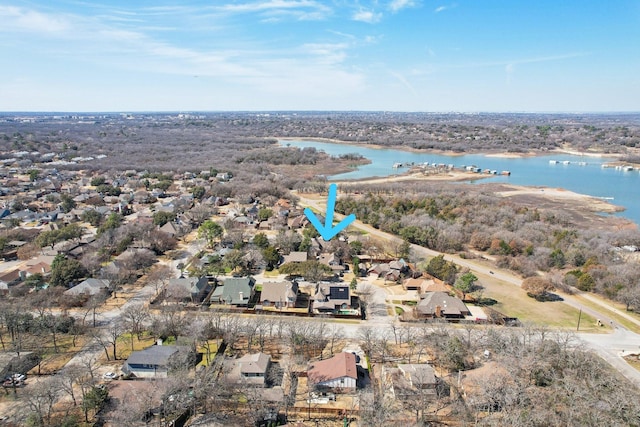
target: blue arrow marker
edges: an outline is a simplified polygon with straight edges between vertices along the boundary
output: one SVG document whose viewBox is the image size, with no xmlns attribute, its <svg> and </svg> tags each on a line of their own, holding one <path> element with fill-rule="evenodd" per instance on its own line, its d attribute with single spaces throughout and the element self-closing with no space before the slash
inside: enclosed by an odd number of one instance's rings
<svg viewBox="0 0 640 427">
<path fill-rule="evenodd" d="M 333 220 L 335 209 L 335 203 L 337 195 L 337 185 L 333 183 L 329 187 L 329 192 L 327 202 L 325 221 L 324 225 L 320 223 L 320 222 L 313 212 L 308 208 L 304 208 L 304 213 L 325 241 L 328 241 L 334 237 L 356 219 L 355 214 L 350 214 L 333 227 Z"/>
</svg>

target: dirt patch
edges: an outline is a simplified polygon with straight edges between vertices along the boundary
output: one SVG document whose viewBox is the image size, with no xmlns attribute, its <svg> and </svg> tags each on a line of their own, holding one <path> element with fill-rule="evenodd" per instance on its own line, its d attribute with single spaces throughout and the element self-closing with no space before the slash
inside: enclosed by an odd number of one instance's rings
<svg viewBox="0 0 640 427">
<path fill-rule="evenodd" d="M 606 200 L 573 192 L 560 188 L 525 187 L 504 184 L 491 187 L 487 186 L 487 190 L 492 191 L 495 195 L 503 197 L 516 204 L 528 207 L 534 206 L 542 210 L 554 210 L 561 211 L 570 217 L 571 221 L 582 228 L 611 229 L 633 229 L 638 228 L 632 221 L 608 214 L 624 211 L 624 208 L 610 203 Z"/>
</svg>

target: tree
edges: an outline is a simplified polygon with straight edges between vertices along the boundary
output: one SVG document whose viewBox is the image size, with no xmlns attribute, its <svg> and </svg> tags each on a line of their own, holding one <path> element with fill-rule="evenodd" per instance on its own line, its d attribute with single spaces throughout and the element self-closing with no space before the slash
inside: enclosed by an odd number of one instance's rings
<svg viewBox="0 0 640 427">
<path fill-rule="evenodd" d="M 153 224 L 159 227 L 161 227 L 167 223 L 176 219 L 176 214 L 172 212 L 162 211 L 158 211 L 153 214 Z"/>
<path fill-rule="evenodd" d="M 259 220 L 261 221 L 265 221 L 272 217 L 274 213 L 271 209 L 265 208 L 260 208 L 257 215 Z"/>
<path fill-rule="evenodd" d="M 354 256 L 352 260 L 353 268 L 353 272 L 356 278 L 360 276 L 360 258 L 356 256 Z"/>
<path fill-rule="evenodd" d="M 206 193 L 206 189 L 202 186 L 197 186 L 192 189 L 192 194 L 194 198 L 195 199 L 200 200 L 204 197 Z"/>
<path fill-rule="evenodd" d="M 430 260 L 426 268 L 426 272 L 431 275 L 442 280 L 447 283 L 451 284 L 455 282 L 455 276 L 457 273 L 457 266 L 452 262 L 444 260 L 444 255 L 438 255 Z"/>
<path fill-rule="evenodd" d="M 258 233 L 254 236 L 253 241 L 254 245 L 262 249 L 264 249 L 269 246 L 269 241 L 265 233 Z"/>
<path fill-rule="evenodd" d="M 117 229 L 121 225 L 122 221 L 122 216 L 117 213 L 111 213 L 107 218 L 102 225 L 98 226 L 97 234 L 100 235 L 104 233 L 109 230 Z"/>
<path fill-rule="evenodd" d="M 223 228 L 217 223 L 211 220 L 207 220 L 202 223 L 198 229 L 198 237 L 206 240 L 208 246 L 213 249 L 217 240 L 223 235 Z"/>
<path fill-rule="evenodd" d="M 478 279 L 473 273 L 467 272 L 459 277 L 455 282 L 454 287 L 463 293 L 463 301 L 466 297 L 466 293 L 467 294 L 471 292 L 475 289 L 475 284 Z"/>
<path fill-rule="evenodd" d="M 61 203 L 60 205 L 63 212 L 67 213 L 69 212 L 76 207 L 76 203 L 70 195 L 66 194 L 62 194 L 61 199 Z"/>
<path fill-rule="evenodd" d="M 585 273 L 581 274 L 577 281 L 577 288 L 583 291 L 591 291 L 594 289 L 595 285 L 595 280 L 590 273 Z"/>
<path fill-rule="evenodd" d="M 102 176 L 95 176 L 97 177 L 93 177 L 90 182 L 90 185 L 96 187 L 102 185 L 104 185 L 106 182 L 106 178 Z"/>
<path fill-rule="evenodd" d="M 280 254 L 275 247 L 271 246 L 267 246 L 262 252 L 263 258 L 266 263 L 266 269 L 270 271 L 277 267 L 280 261 Z"/>
<path fill-rule="evenodd" d="M 302 276 L 307 280 L 316 283 L 324 277 L 333 273 L 333 270 L 327 265 L 314 260 L 307 261 L 298 263 L 294 262 L 284 264 L 279 268 L 279 272 L 283 274 Z"/>
<path fill-rule="evenodd" d="M 140 341 L 144 325 L 144 322 L 148 320 L 150 316 L 148 309 L 139 303 L 126 306 L 122 311 L 121 315 L 124 325 L 131 335 L 132 352 L 134 349 L 134 343 L 133 338 L 134 334 Z"/>
<path fill-rule="evenodd" d="M 53 286 L 65 286 L 85 276 L 87 272 L 80 262 L 74 259 L 69 259 L 59 253 L 54 259 L 51 265 L 51 274 L 49 282 Z"/>
<path fill-rule="evenodd" d="M 537 276 L 533 276 L 535 277 L 530 277 L 523 280 L 521 287 L 529 296 L 538 300 L 542 300 L 546 297 L 548 292 L 554 290 L 554 285 L 548 279 Z"/>
<path fill-rule="evenodd" d="M 29 178 L 31 182 L 35 182 L 38 178 L 40 174 L 40 171 L 37 169 L 32 169 L 28 171 Z"/>
<path fill-rule="evenodd" d="M 93 209 L 89 209 L 85 211 L 84 211 L 82 215 L 81 216 L 81 220 L 87 222 L 93 226 L 94 227 L 98 227 L 100 224 L 102 220 L 103 216 L 97 211 Z"/>
<path fill-rule="evenodd" d="M 93 386 L 85 395 L 82 404 L 83 409 L 85 412 L 85 416 L 87 416 L 89 411 L 94 411 L 94 413 L 98 412 L 109 399 L 109 393 L 106 387 Z"/>
</svg>

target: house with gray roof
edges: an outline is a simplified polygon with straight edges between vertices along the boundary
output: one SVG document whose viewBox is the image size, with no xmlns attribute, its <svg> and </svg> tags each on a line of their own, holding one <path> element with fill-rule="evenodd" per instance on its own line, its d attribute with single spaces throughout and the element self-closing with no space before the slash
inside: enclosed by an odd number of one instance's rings
<svg viewBox="0 0 640 427">
<path fill-rule="evenodd" d="M 89 278 L 75 286 L 69 289 L 64 292 L 65 295 L 95 295 L 108 290 L 110 286 L 109 280 L 92 278 Z"/>
<path fill-rule="evenodd" d="M 419 396 L 426 398 L 435 398 L 438 381 L 432 366 L 428 364 L 399 364 L 397 368 L 383 367 L 382 374 L 390 386 L 387 390 L 397 399 L 405 400 L 408 399 L 414 399 Z"/>
<path fill-rule="evenodd" d="M 132 352 L 124 364 L 122 370 L 126 375 L 130 375 L 139 378 L 167 378 L 171 367 L 172 361 L 180 357 L 180 354 L 186 355 L 190 350 L 187 346 L 172 346 L 154 345 L 143 350 Z"/>
<path fill-rule="evenodd" d="M 202 276 L 200 277 L 174 278 L 169 280 L 166 291 L 166 298 L 175 301 L 181 301 L 189 298 L 192 302 L 201 302 L 205 296 L 208 288 L 208 281 L 206 276 Z"/>
<path fill-rule="evenodd" d="M 351 298 L 349 285 L 344 283 L 320 283 L 318 285 L 316 293 L 313 300 L 313 308 L 314 312 L 328 312 L 333 313 L 350 308 L 351 308 Z"/>
<path fill-rule="evenodd" d="M 223 284 L 223 285 L 217 287 L 212 294 L 210 300 L 213 303 L 217 303 L 238 306 L 247 306 L 250 299 L 254 292 L 255 280 L 253 277 L 242 277 L 240 278 L 225 278 Z"/>
<path fill-rule="evenodd" d="M 271 356 L 260 352 L 255 354 L 248 354 L 238 359 L 231 361 L 231 370 L 228 377 L 234 382 L 238 383 L 264 387 L 267 381 L 267 373 L 271 364 Z"/>
</svg>

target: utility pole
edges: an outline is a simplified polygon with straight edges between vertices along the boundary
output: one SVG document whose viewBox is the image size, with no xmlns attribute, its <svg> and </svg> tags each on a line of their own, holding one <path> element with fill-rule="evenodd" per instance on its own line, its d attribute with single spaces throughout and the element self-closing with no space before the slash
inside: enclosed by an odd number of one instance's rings
<svg viewBox="0 0 640 427">
<path fill-rule="evenodd" d="M 577 329 L 575 330 L 579 331 L 580 322 L 581 318 L 582 309 L 580 307 L 578 320 L 577 325 Z"/>
</svg>

